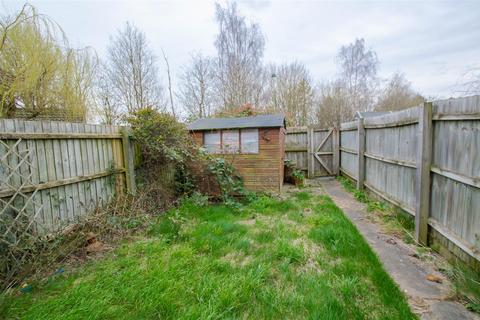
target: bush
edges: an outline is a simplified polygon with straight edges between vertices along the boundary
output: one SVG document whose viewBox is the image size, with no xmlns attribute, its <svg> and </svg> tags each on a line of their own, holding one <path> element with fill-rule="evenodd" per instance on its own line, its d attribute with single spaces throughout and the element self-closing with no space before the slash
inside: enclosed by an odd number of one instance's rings
<svg viewBox="0 0 480 320">
<path fill-rule="evenodd" d="M 208 170 L 215 178 L 217 182 L 220 189 L 222 201 L 226 202 L 232 200 L 232 196 L 237 195 L 243 195 L 244 191 L 243 182 L 241 178 L 235 174 L 235 168 L 223 158 L 211 158 L 207 165 Z"/>
<path fill-rule="evenodd" d="M 150 167 L 170 162 L 176 164 L 183 163 L 192 156 L 193 141 L 191 139 L 185 126 L 177 121 L 174 117 L 166 113 L 162 113 L 150 108 L 145 108 L 131 114 L 127 119 L 128 122 L 132 128 L 133 137 L 139 144 L 142 156 L 142 166 Z"/>
<path fill-rule="evenodd" d="M 168 114 L 159 112 L 150 108 L 145 108 L 134 113 L 127 119 L 132 128 L 133 136 L 139 147 L 142 159 L 139 176 L 143 178 L 141 183 L 157 185 L 166 178 L 159 176 L 165 167 L 170 166 L 174 172 L 172 196 L 177 197 L 191 196 L 195 192 L 209 195 L 211 199 L 220 200 L 226 203 L 231 203 L 237 196 L 244 196 L 243 181 L 235 173 L 234 167 L 225 159 L 209 155 L 196 145 L 185 126 Z"/>
<path fill-rule="evenodd" d="M 126 120 L 132 128 L 133 138 L 141 154 L 141 161 L 138 171 L 138 183 L 148 186 L 152 188 L 156 186 L 162 190 L 164 194 L 157 194 L 156 198 L 151 201 L 162 201 L 166 203 L 172 202 L 177 197 L 181 195 L 190 194 L 195 188 L 195 182 L 191 173 L 188 169 L 189 164 L 197 157 L 197 149 L 188 132 L 185 126 L 169 114 L 161 112 L 151 108 L 145 108 L 132 113 Z"/>
</svg>

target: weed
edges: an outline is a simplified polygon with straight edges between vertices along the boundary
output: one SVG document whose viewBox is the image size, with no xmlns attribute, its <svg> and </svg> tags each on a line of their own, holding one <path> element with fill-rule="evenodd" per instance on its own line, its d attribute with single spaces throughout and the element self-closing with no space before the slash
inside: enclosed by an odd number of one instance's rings
<svg viewBox="0 0 480 320">
<path fill-rule="evenodd" d="M 477 272 L 461 263 L 454 263 L 446 269 L 447 276 L 451 279 L 455 289 L 456 293 L 459 297 L 461 299 L 465 301 L 468 308 L 473 312 L 480 313 L 480 273 Z"/>
</svg>

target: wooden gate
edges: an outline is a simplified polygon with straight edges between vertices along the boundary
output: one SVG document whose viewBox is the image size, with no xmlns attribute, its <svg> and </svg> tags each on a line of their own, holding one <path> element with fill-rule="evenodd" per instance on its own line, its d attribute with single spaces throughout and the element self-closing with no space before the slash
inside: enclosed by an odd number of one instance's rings
<svg viewBox="0 0 480 320">
<path fill-rule="evenodd" d="M 285 158 L 290 160 L 296 164 L 298 168 L 308 172 L 308 178 L 336 175 L 338 172 L 338 152 L 334 152 L 338 145 L 338 130 L 333 128 L 325 129 L 310 127 L 296 127 L 287 129 L 286 140 L 286 153 Z"/>
</svg>

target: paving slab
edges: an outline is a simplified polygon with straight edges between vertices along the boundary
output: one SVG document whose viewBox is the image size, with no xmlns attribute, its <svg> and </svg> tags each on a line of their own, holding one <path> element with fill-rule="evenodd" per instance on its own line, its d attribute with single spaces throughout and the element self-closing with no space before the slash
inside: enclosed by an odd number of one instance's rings
<svg viewBox="0 0 480 320">
<path fill-rule="evenodd" d="M 369 221 L 366 206 L 355 199 L 352 194 L 344 190 L 340 183 L 334 179 L 321 179 L 321 186 L 336 204 L 347 215 L 377 254 L 388 272 L 406 295 L 412 309 L 421 319 L 438 320 L 463 319 L 480 320 L 477 315 L 469 311 L 461 304 L 450 299 L 451 289 L 448 279 L 429 265 L 416 258 L 414 249 L 406 244 L 400 239 L 384 233 L 380 225 Z M 433 275 L 443 283 L 426 280 L 428 275 Z"/>
</svg>

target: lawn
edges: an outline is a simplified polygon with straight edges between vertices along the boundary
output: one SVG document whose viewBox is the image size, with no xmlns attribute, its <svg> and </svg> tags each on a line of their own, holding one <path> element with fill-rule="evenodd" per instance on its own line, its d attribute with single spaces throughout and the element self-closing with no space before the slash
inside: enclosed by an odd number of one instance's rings
<svg viewBox="0 0 480 320">
<path fill-rule="evenodd" d="M 250 204 L 234 208 L 221 205 L 203 205 L 187 200 L 179 207 L 154 220 L 145 234 L 136 241 L 123 244 L 105 258 L 87 265 L 74 273 L 58 275 L 49 281 L 35 286 L 33 292 L 5 298 L 0 313 L 8 318 L 37 319 L 191 319 L 241 318 L 258 319 L 303 318 L 320 319 L 405 319 L 414 318 L 402 293 L 386 273 L 375 255 L 353 225 L 328 197 L 304 191 L 293 193 L 283 200 L 261 197 Z"/>
</svg>

